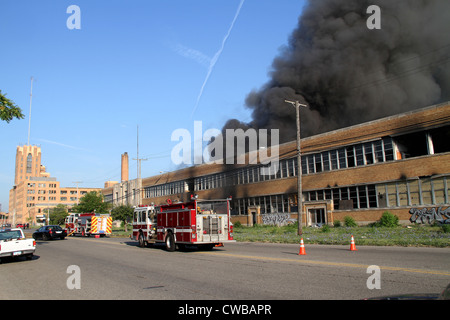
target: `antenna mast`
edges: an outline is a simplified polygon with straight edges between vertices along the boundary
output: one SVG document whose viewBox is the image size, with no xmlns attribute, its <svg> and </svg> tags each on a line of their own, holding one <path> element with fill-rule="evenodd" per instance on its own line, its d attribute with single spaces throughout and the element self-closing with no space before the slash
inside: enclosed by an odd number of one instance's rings
<svg viewBox="0 0 450 320">
<path fill-rule="evenodd" d="M 29 117 L 28 134 L 28 144 L 26 145 L 30 145 L 30 135 L 31 119 L 32 102 L 32 93 L 33 81 L 33 77 L 31 77 L 31 81 L 30 98 L 30 108 Z"/>
</svg>

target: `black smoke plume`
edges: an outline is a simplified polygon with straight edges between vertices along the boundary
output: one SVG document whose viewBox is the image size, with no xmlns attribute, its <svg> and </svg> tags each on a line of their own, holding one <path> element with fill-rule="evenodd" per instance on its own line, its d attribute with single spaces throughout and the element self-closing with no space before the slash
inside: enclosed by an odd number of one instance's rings
<svg viewBox="0 0 450 320">
<path fill-rule="evenodd" d="M 234 119 L 228 121 L 223 129 L 231 128 L 280 129 L 280 143 L 296 139 L 295 111 L 292 105 L 285 103 L 285 99 L 297 99 L 310 106 L 301 110 L 302 137 L 311 135 L 427 106 L 449 100 L 450 96 L 450 0 L 310 0 L 306 4 L 298 21 L 298 25 L 290 37 L 289 42 L 280 52 L 279 56 L 274 59 L 270 73 L 270 81 L 261 88 L 250 92 L 246 98 L 245 105 L 252 110 L 252 121 L 246 124 Z M 371 14 L 366 11 L 370 5 L 377 5 L 381 10 L 381 29 L 369 29 L 366 23 Z"/>
</svg>

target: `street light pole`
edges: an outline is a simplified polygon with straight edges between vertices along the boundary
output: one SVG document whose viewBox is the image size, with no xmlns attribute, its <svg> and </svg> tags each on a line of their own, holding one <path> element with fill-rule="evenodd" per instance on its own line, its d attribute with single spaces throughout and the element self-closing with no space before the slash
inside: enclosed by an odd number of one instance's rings
<svg viewBox="0 0 450 320">
<path fill-rule="evenodd" d="M 300 124 L 300 107 L 308 107 L 304 104 L 300 104 L 297 100 L 293 101 L 285 100 L 285 102 L 293 105 L 296 109 L 297 134 L 297 195 L 298 217 L 298 234 L 301 236 L 303 232 L 302 223 L 302 187 L 301 180 L 302 176 L 301 163 L 301 147 Z"/>
</svg>

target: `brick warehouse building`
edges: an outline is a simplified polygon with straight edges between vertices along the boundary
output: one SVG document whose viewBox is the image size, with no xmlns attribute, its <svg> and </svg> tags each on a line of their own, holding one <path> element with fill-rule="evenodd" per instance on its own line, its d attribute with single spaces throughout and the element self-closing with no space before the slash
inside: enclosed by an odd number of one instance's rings
<svg viewBox="0 0 450 320">
<path fill-rule="evenodd" d="M 305 138 L 301 142 L 302 159 L 303 223 L 307 226 L 324 223 L 331 224 L 338 220 L 343 221 L 345 216 L 352 216 L 360 225 L 377 221 L 384 211 L 388 211 L 398 216 L 402 224 L 410 221 L 410 208 L 425 208 L 448 207 L 450 202 L 450 105 L 449 102 Z M 255 223 L 281 222 L 289 218 L 297 219 L 297 172 L 296 141 L 279 145 L 279 160 L 280 170 L 272 176 L 259 175 L 260 165 L 233 165 L 203 164 L 134 181 L 124 182 L 103 189 L 105 200 L 116 204 L 163 204 L 167 199 L 185 201 L 194 193 L 205 199 L 233 197 L 232 219 L 248 225 Z"/>
</svg>

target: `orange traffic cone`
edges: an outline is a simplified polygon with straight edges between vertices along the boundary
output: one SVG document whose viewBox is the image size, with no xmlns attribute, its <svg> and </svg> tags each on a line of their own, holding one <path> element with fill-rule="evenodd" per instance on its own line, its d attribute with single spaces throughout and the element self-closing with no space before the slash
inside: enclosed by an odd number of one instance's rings
<svg viewBox="0 0 450 320">
<path fill-rule="evenodd" d="M 305 249 L 304 245 L 303 238 L 301 238 L 300 247 L 300 249 L 298 255 L 306 255 Z"/>
<path fill-rule="evenodd" d="M 352 234 L 351 238 L 350 251 L 357 251 L 355 244 L 354 238 Z"/>
</svg>

